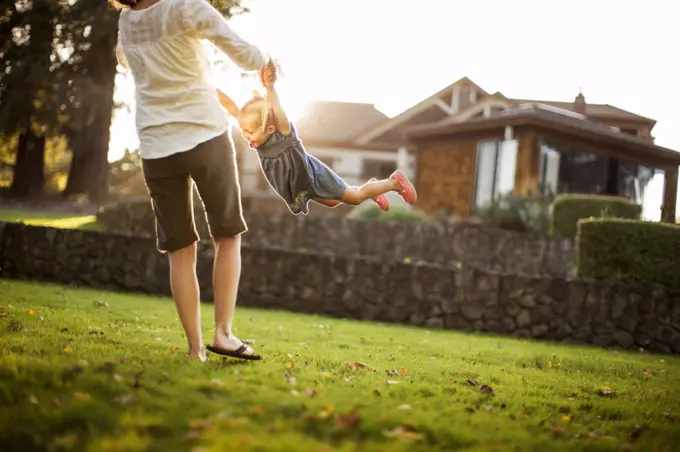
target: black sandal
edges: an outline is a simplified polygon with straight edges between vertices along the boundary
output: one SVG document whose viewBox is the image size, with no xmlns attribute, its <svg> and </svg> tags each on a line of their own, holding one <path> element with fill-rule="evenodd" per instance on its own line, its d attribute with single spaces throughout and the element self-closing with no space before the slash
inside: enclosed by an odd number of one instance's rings
<svg viewBox="0 0 680 452">
<path fill-rule="evenodd" d="M 224 356 L 241 359 L 248 360 L 260 360 L 263 358 L 257 354 L 247 355 L 243 353 L 248 349 L 248 344 L 243 343 L 238 349 L 234 350 L 227 350 L 219 348 L 214 347 L 211 345 L 206 345 L 206 349 L 213 353 Z"/>
</svg>

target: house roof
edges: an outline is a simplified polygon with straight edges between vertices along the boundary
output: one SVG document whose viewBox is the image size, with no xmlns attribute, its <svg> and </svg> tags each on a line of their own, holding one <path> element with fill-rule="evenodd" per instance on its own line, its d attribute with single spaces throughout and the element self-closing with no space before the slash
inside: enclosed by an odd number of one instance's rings
<svg viewBox="0 0 680 452">
<path fill-rule="evenodd" d="M 656 145 L 652 141 L 616 131 L 606 126 L 591 121 L 546 110 L 535 104 L 526 107 L 511 109 L 488 118 L 482 117 L 474 118 L 464 122 L 456 121 L 454 117 L 435 124 L 426 124 L 414 127 L 407 131 L 408 138 L 413 139 L 450 135 L 458 133 L 479 131 L 508 126 L 535 126 L 549 128 L 562 133 L 578 136 L 589 140 L 606 143 L 639 155 L 644 154 L 648 157 L 645 164 L 672 165 L 680 165 L 680 153 L 670 149 Z"/>
<path fill-rule="evenodd" d="M 362 133 L 388 120 L 388 117 L 375 108 L 373 104 L 324 101 L 314 101 L 307 105 L 295 124 L 300 137 L 307 142 L 327 142 L 348 143 L 352 142 Z"/>
<path fill-rule="evenodd" d="M 600 118 L 606 118 L 648 122 L 652 125 L 656 124 L 655 120 L 619 108 L 608 104 L 595 104 L 585 103 L 585 115 L 589 117 Z M 545 101 L 541 100 L 519 99 L 508 99 L 518 104 L 531 103 L 540 103 L 560 108 L 571 111 L 576 111 L 575 106 L 573 102 Z"/>
</svg>

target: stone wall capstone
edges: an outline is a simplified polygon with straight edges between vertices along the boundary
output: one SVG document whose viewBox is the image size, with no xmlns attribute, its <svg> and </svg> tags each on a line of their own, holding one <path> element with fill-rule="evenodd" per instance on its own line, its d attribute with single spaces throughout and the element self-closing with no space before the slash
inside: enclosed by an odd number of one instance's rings
<svg viewBox="0 0 680 452">
<path fill-rule="evenodd" d="M 261 215 L 250 213 L 246 217 L 249 230 L 243 237 L 243 243 L 249 246 L 331 253 L 344 256 L 369 256 L 391 261 L 411 260 L 452 267 L 462 262 L 482 269 L 500 272 L 520 273 L 566 277 L 573 276 L 575 265 L 575 248 L 572 240 L 552 237 L 547 235 L 517 232 L 486 227 L 480 225 L 453 223 L 431 224 L 390 221 L 360 221 L 344 218 L 321 216 L 295 216 L 288 214 L 277 214 Z M 109 231 L 152 237 L 154 221 L 150 206 L 147 201 L 143 206 L 135 205 L 112 210 L 99 217 Z M 195 212 L 197 227 L 202 238 L 208 237 L 204 211 L 197 205 Z"/>
<path fill-rule="evenodd" d="M 266 248 L 243 247 L 243 271 L 239 293 L 239 304 L 248 306 L 386 322 L 405 323 L 422 326 L 576 342 L 634 349 L 640 347 L 654 352 L 680 353 L 680 295 L 666 290 L 625 286 L 612 283 L 542 276 L 514 275 L 484 271 L 466 266 L 456 267 L 383 261 L 376 258 L 341 256 Z M 167 258 L 156 251 L 154 239 L 85 231 L 64 230 L 0 223 L 0 277 L 45 281 L 107 289 L 169 295 Z M 210 285 L 213 250 L 211 246 L 200 244 L 198 271 L 203 298 L 209 300 L 212 296 Z"/>
</svg>

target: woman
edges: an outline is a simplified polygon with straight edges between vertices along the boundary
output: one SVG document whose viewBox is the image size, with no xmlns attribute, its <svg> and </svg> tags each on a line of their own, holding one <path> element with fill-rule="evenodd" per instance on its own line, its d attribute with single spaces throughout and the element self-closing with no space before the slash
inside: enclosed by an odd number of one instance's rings
<svg viewBox="0 0 680 452">
<path fill-rule="evenodd" d="M 196 273 L 197 236 L 193 219 L 192 188 L 194 182 L 204 203 L 216 250 L 213 271 L 213 285 L 215 312 L 215 334 L 209 350 L 223 355 L 247 359 L 261 359 L 232 333 L 232 323 L 241 269 L 240 236 L 247 228 L 243 219 L 234 148 L 229 135 L 229 124 L 211 81 L 209 61 L 202 47 L 201 39 L 209 40 L 244 70 L 262 70 L 269 59 L 258 48 L 248 43 L 232 31 L 224 17 L 205 0 L 110 0 L 120 10 L 117 56 L 119 63 L 131 71 L 136 85 L 136 128 L 139 137 L 143 171 L 155 214 L 158 250 L 168 253 L 170 265 L 170 286 L 187 339 L 189 356 L 206 360 L 201 334 L 199 288 Z"/>
</svg>

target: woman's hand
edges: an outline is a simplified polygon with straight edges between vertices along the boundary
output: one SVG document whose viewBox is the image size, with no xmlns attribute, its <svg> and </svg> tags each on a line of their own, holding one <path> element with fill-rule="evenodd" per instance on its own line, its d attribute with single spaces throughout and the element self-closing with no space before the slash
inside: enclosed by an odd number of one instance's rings
<svg viewBox="0 0 680 452">
<path fill-rule="evenodd" d="M 277 69 L 275 64 L 270 58 L 267 64 L 261 69 L 259 73 L 260 77 L 260 81 L 263 87 L 268 88 L 273 87 L 273 86 L 277 79 Z"/>
</svg>

